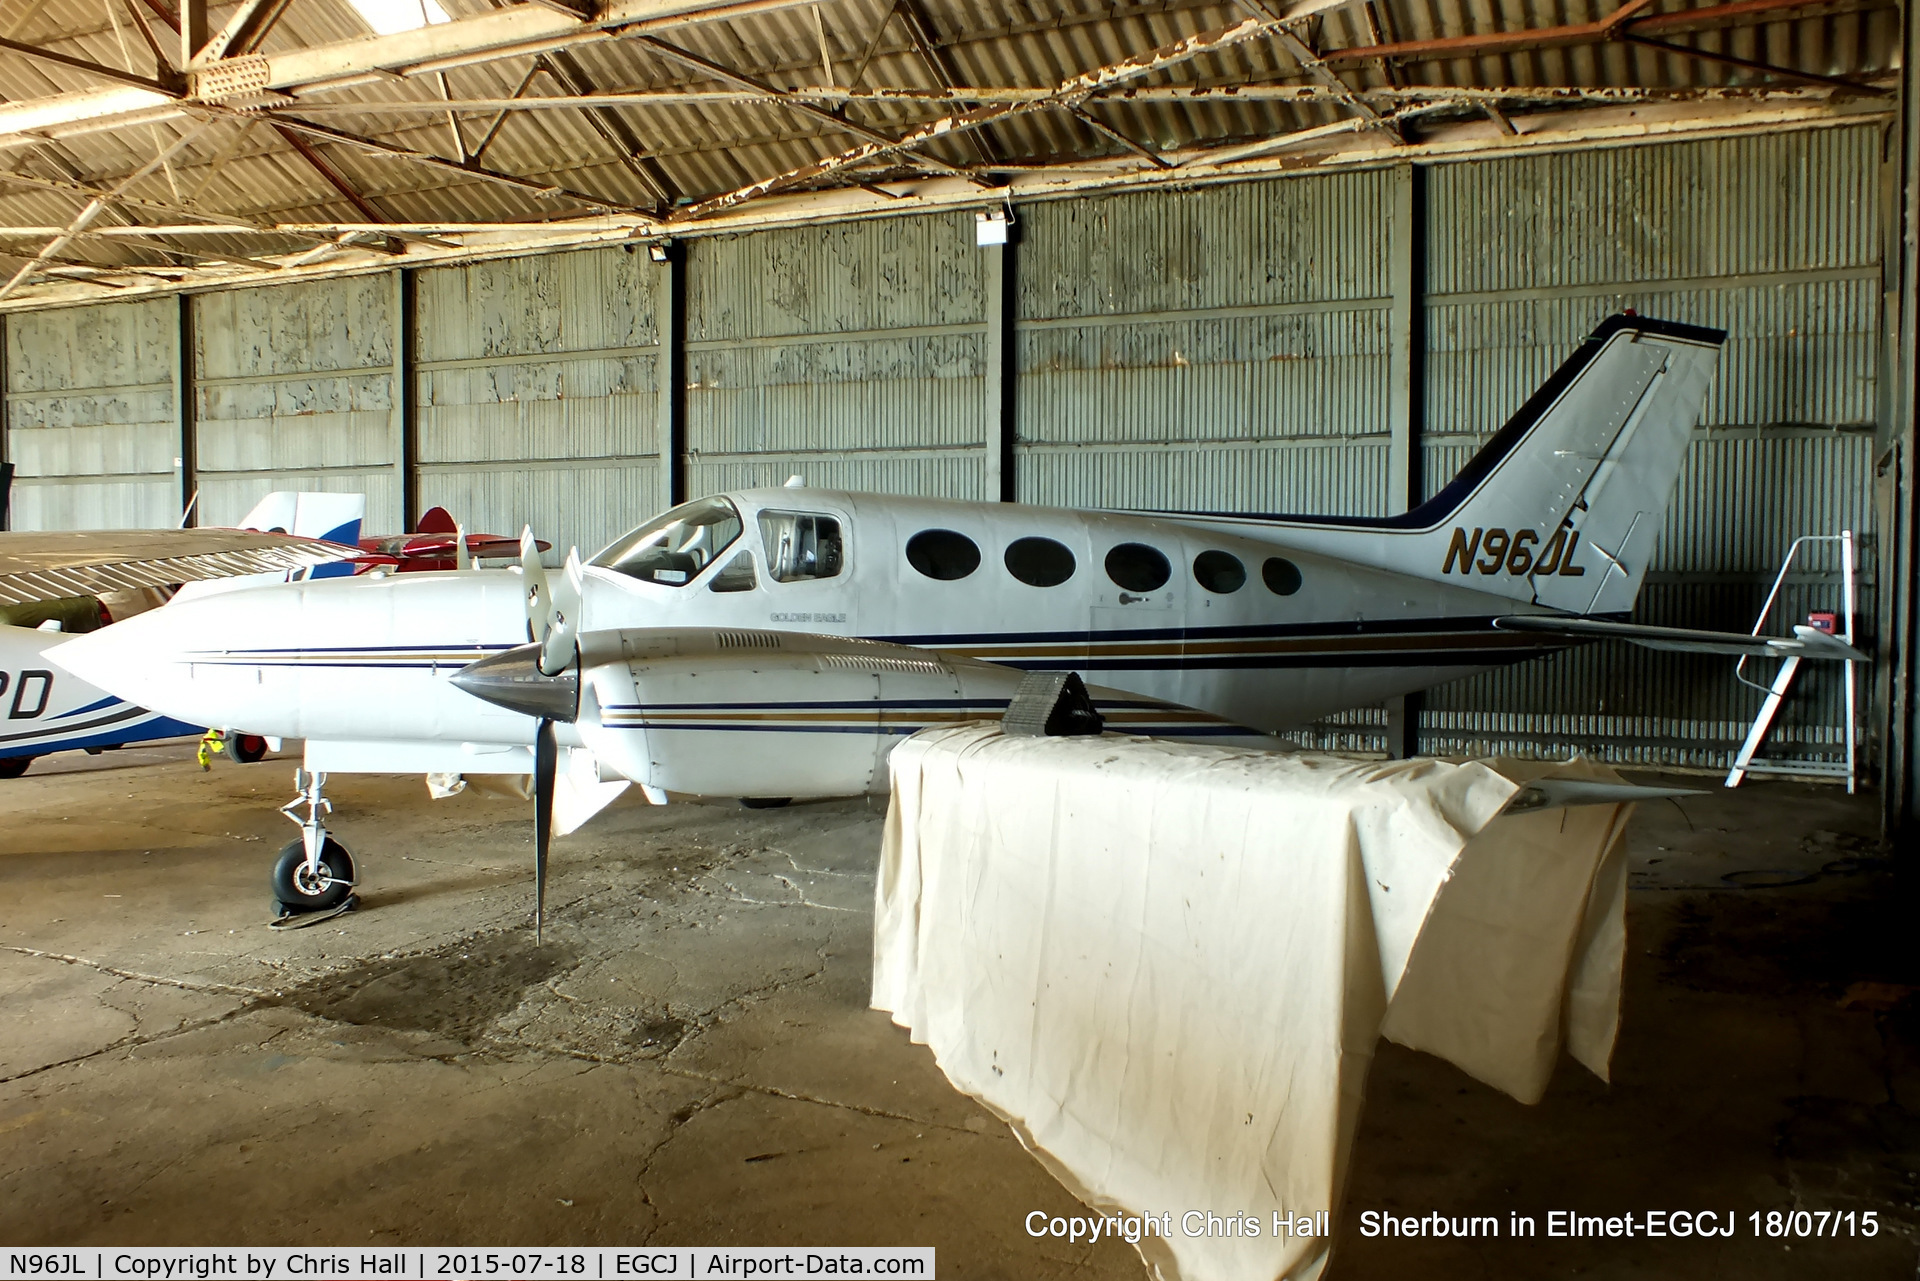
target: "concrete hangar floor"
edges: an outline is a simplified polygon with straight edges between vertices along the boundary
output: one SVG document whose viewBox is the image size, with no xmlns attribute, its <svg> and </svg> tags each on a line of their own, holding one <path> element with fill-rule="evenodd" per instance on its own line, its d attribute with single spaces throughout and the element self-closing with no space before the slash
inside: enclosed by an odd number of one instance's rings
<svg viewBox="0 0 1920 1281">
<path fill-rule="evenodd" d="M 0 1241 L 11 1244 L 934 1244 L 943 1278 L 1143 1278 L 1130 1247 L 1028 1238 L 1027 1213 L 1074 1214 L 1078 1207 L 994 1117 L 950 1088 L 924 1049 L 867 1006 L 879 800 L 750 811 L 730 805 L 619 806 L 556 846 L 545 948 L 532 942 L 530 805 L 482 793 L 429 802 L 418 778 L 335 778 L 335 830 L 361 856 L 365 909 L 305 931 L 268 931 L 267 858 L 293 831 L 279 814 L 293 761 L 198 770 L 181 744 L 43 761 L 5 788 L 0 837 Z M 1642 809 L 1633 826 L 1626 1014 L 1611 1087 L 1564 1063 L 1543 1103 L 1526 1108 L 1430 1057 L 1381 1044 L 1329 1277 L 1913 1277 L 1920 1244 L 1920 1005 L 1906 919 L 1874 831 L 1874 800 L 1786 782 Z M 1404 1240 L 1364 1236 L 1360 1214 L 1616 1214 L 1665 1208 L 1739 1214 L 1733 1240 Z M 1746 1230 L 1752 1210 L 1876 1210 L 1882 1231 L 1872 1239 L 1769 1239 Z"/>
</svg>

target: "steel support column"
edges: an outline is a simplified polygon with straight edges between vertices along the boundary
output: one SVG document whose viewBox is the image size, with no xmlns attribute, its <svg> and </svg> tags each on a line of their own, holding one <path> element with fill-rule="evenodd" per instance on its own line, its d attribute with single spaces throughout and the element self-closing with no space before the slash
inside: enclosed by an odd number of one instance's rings
<svg viewBox="0 0 1920 1281">
<path fill-rule="evenodd" d="M 1891 364 L 1894 381 L 1887 429 L 1879 454 L 1890 499 L 1881 509 L 1882 550 L 1877 574 L 1890 588 L 1884 600 L 1887 609 L 1878 658 L 1890 671 L 1885 740 L 1883 744 L 1885 827 L 1896 840 L 1895 848 L 1911 848 L 1920 831 L 1920 754 L 1915 751 L 1915 734 L 1920 731 L 1920 588 L 1914 579 L 1920 559 L 1916 498 L 1916 373 L 1920 371 L 1920 112 L 1912 56 L 1920 47 L 1920 11 L 1908 5 L 1903 14 L 1901 78 L 1898 294 L 1897 344 Z M 1911 892 L 1915 867 L 1904 867 Z"/>
<path fill-rule="evenodd" d="M 1017 479 L 1015 466 L 1017 361 L 1014 327 L 1017 299 L 1017 254 L 1012 219 L 1009 219 L 1009 242 L 980 249 L 985 256 L 986 336 L 984 408 L 985 420 L 985 471 L 984 496 L 988 501 L 1017 502 Z"/>
<path fill-rule="evenodd" d="M 1387 699 L 1385 703 L 1386 719 L 1385 739 L 1388 758 L 1397 760 L 1410 759 L 1420 754 L 1419 735 L 1423 694 L 1417 691 L 1412 693 Z"/>
<path fill-rule="evenodd" d="M 1390 515 L 1408 511 L 1422 501 L 1421 438 L 1424 418 L 1426 347 L 1425 321 L 1427 214 L 1426 167 L 1409 164 L 1392 169 L 1389 235 L 1389 289 L 1391 294 L 1388 373 L 1389 452 L 1387 511 Z"/>
<path fill-rule="evenodd" d="M 180 54 L 177 65 L 184 68 L 191 65 L 210 40 L 212 33 L 208 17 L 208 0 L 181 0 L 178 11 L 181 43 Z"/>
<path fill-rule="evenodd" d="M 0 531 L 11 529 L 11 508 L 12 486 L 15 468 L 11 458 L 11 446 L 10 435 L 12 422 L 11 403 L 6 394 L 9 390 L 9 352 L 8 348 L 10 319 L 0 315 Z"/>
<path fill-rule="evenodd" d="M 394 467 L 400 532 L 412 532 L 418 523 L 418 423 L 416 384 L 417 304 L 414 271 L 396 268 L 392 274 L 392 356 L 390 430 L 390 449 Z"/>
<path fill-rule="evenodd" d="M 1419 505 L 1424 495 L 1422 452 L 1425 402 L 1428 205 L 1426 167 L 1407 163 L 1392 170 L 1388 216 L 1390 308 L 1389 312 L 1388 405 L 1389 449 L 1386 506 L 1387 514 L 1401 514 Z M 1392 759 L 1403 759 L 1418 755 L 1422 695 L 1418 692 L 1387 701 L 1387 752 Z"/>
<path fill-rule="evenodd" d="M 687 500 L 685 473 L 686 435 L 686 281 L 688 245 L 683 242 L 667 242 L 664 247 L 665 259 L 656 275 L 656 321 L 658 337 L 656 380 L 658 399 L 656 440 L 659 453 L 658 507 L 663 511 Z"/>
<path fill-rule="evenodd" d="M 197 392 L 193 296 L 183 293 L 176 296 L 175 351 L 171 369 L 177 452 L 175 467 L 178 482 L 177 497 L 183 514 L 182 526 L 198 525 L 200 515 L 197 502 Z"/>
</svg>

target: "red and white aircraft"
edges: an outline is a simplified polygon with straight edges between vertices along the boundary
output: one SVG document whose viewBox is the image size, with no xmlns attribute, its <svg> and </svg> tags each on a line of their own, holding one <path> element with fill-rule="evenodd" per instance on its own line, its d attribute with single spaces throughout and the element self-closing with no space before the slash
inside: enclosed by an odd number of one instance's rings
<svg viewBox="0 0 1920 1281">
<path fill-rule="evenodd" d="M 467 568 L 474 562 L 490 559 L 517 559 L 520 553 L 519 539 L 508 536 L 466 533 L 443 506 L 430 508 L 419 520 L 413 534 L 367 536 L 358 540 L 368 565 L 385 565 L 398 572 L 432 572 Z M 551 544 L 538 542 L 538 550 L 545 552 Z"/>
</svg>

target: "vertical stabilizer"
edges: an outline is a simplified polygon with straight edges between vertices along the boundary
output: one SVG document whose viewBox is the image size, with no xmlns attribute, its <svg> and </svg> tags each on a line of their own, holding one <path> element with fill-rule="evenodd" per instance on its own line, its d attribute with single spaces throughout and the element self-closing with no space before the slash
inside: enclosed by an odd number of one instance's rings
<svg viewBox="0 0 1920 1281">
<path fill-rule="evenodd" d="M 1605 322 L 1430 506 L 1446 513 L 1427 540 L 1441 577 L 1562 610 L 1587 614 L 1624 613 L 1632 608 L 1661 528 L 1726 335 L 1721 331 L 1618 315 Z"/>
<path fill-rule="evenodd" d="M 266 532 L 277 531 L 299 536 L 357 545 L 366 508 L 366 496 L 361 493 L 340 493 L 278 491 L 267 494 L 235 527 Z"/>
<path fill-rule="evenodd" d="M 261 500 L 234 527 L 262 532 L 279 532 L 358 547 L 367 498 L 361 493 L 274 491 Z M 184 583 L 173 597 L 178 601 L 194 600 L 248 586 L 316 578 L 352 576 L 357 567 L 352 561 L 339 561 L 298 570 Z"/>
<path fill-rule="evenodd" d="M 1273 517 L 1287 526 L 1290 543 L 1413 576 L 1445 581 L 1559 610 L 1591 615 L 1630 611 L 1662 526 L 1725 336 L 1724 331 L 1622 314 L 1609 317 L 1439 494 L 1405 515 L 1380 519 Z"/>
</svg>

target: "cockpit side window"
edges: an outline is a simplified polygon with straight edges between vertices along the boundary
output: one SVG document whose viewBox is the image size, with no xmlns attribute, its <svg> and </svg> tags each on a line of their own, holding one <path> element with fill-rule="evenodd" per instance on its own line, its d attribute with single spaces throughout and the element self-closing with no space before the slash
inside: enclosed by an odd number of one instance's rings
<svg viewBox="0 0 1920 1281">
<path fill-rule="evenodd" d="M 727 499 L 714 496 L 674 508 L 622 538 L 592 558 L 590 565 L 610 569 L 646 582 L 680 587 L 692 581 L 737 539 L 744 528 L 737 511 Z"/>
<path fill-rule="evenodd" d="M 845 559 L 839 520 L 823 514 L 784 511 L 761 511 L 759 518 L 769 577 L 779 582 L 832 578 L 840 574 Z"/>
</svg>

